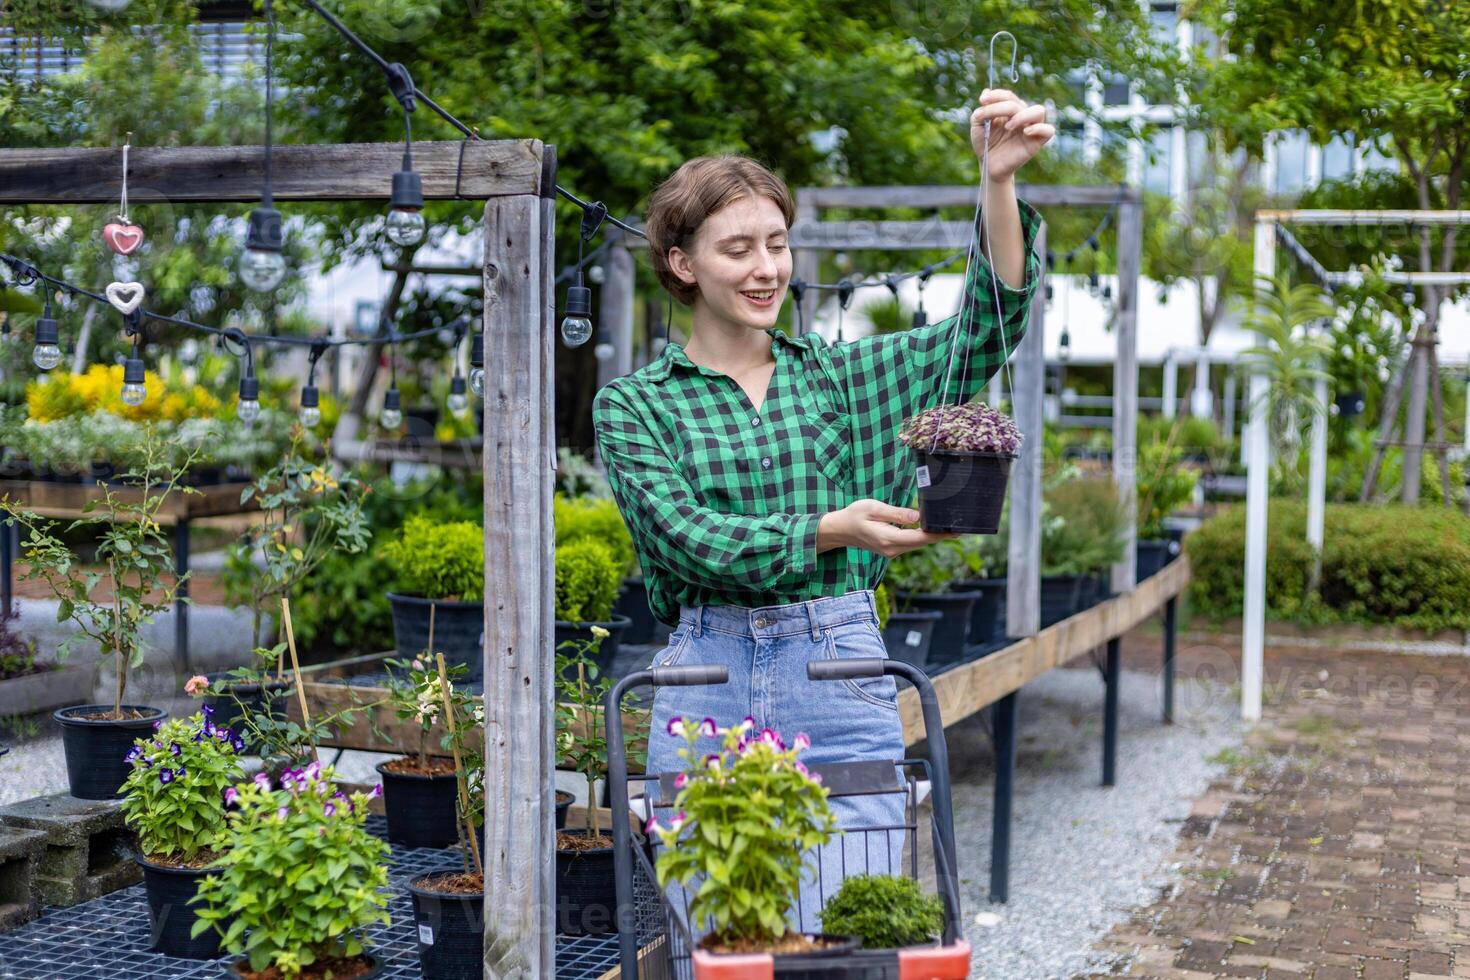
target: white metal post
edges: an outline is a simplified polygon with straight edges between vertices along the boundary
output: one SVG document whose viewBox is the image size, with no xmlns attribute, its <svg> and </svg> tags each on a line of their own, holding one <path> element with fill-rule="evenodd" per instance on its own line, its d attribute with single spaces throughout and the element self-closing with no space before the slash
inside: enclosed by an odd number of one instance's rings
<svg viewBox="0 0 1470 980">
<path fill-rule="evenodd" d="M 1165 356 L 1163 367 L 1163 385 L 1162 414 L 1165 419 L 1173 420 L 1176 415 L 1178 363 L 1175 354 L 1171 349 Z"/>
<path fill-rule="evenodd" d="M 1248 722 L 1260 720 L 1262 699 L 1268 499 L 1268 431 L 1267 378 L 1261 371 L 1252 369 L 1248 391 L 1247 499 L 1245 581 L 1242 639 L 1242 718 Z M 1255 235 L 1254 269 L 1257 276 L 1270 277 L 1274 271 L 1275 236 L 1273 219 L 1258 217 Z"/>
<path fill-rule="evenodd" d="M 1311 432 L 1308 502 L 1307 538 L 1315 553 L 1311 583 L 1314 588 L 1320 580 L 1321 554 L 1324 543 L 1326 471 L 1327 467 L 1328 420 L 1327 411 L 1328 384 L 1326 379 L 1318 379 L 1314 384 L 1314 397 L 1320 410 L 1314 413 Z"/>
</svg>

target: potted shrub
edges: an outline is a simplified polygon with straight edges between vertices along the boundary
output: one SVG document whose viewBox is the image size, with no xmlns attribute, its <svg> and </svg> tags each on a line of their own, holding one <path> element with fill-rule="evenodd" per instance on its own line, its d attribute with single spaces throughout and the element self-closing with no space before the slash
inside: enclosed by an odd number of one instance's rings
<svg viewBox="0 0 1470 980">
<path fill-rule="evenodd" d="M 1183 453 L 1168 443 L 1153 442 L 1139 448 L 1136 482 L 1137 508 L 1136 579 L 1141 581 L 1157 572 L 1178 550 L 1178 542 L 1171 539 L 1162 522 L 1176 509 L 1192 500 L 1198 477 L 1197 471 L 1183 466 Z"/>
<path fill-rule="evenodd" d="M 1003 510 L 1001 522 L 1002 531 L 990 536 L 967 535 L 955 540 L 967 567 L 966 577 L 954 582 L 951 588 L 956 591 L 980 593 L 972 608 L 968 641 L 971 645 L 989 644 L 1005 638 L 1008 552 L 1009 536 L 1005 531 L 1009 520 L 1009 507 Z"/>
<path fill-rule="evenodd" d="M 238 958 L 228 965 L 229 975 L 250 980 L 294 980 L 311 968 L 311 977 L 336 976 L 363 980 L 381 975 L 385 964 L 365 950 L 360 933 L 371 924 L 388 925 L 388 845 L 365 829 L 370 800 L 381 792 L 345 794 L 335 788 L 331 769 L 314 764 L 284 773 L 278 787 L 264 772 L 235 788 L 219 860 L 198 886 L 196 936 L 212 928 L 220 935 L 222 947 Z"/>
<path fill-rule="evenodd" d="M 923 893 L 914 879 L 890 875 L 858 875 L 846 878 L 836 894 L 829 898 L 819 916 L 825 932 L 856 937 L 862 946 L 842 959 L 852 970 L 847 976 L 910 976 L 936 980 L 963 980 L 970 975 L 970 945 L 960 938 L 951 946 L 939 946 L 946 916 L 942 900 Z"/>
<path fill-rule="evenodd" d="M 94 572 L 58 535 L 58 525 L 0 498 L 0 509 L 29 532 L 24 545 L 28 567 L 25 578 L 44 581 L 59 601 L 58 621 L 70 621 L 78 630 L 59 645 L 57 658 L 64 661 L 75 643 L 88 638 L 97 643 L 104 658 L 114 658 L 115 692 L 111 704 L 89 704 L 59 709 L 53 715 L 61 727 L 71 795 L 81 799 L 107 799 L 117 796 L 130 769 L 126 757 L 136 739 L 146 735 L 168 714 L 160 708 L 125 703 L 129 670 L 143 663 L 142 629 L 159 613 L 170 608 L 182 579 L 175 579 L 171 549 L 156 518 L 174 494 L 194 492 L 178 484 L 179 471 L 159 464 L 160 443 L 150 436 L 142 467 L 126 475 L 135 485 L 125 499 L 121 490 L 104 486 L 102 499 L 88 505 L 86 515 L 70 524 L 67 529 L 83 527 L 97 531 L 96 558 L 103 570 Z M 106 578 L 112 594 L 107 597 L 96 588 Z"/>
<path fill-rule="evenodd" d="M 270 619 L 270 636 L 262 637 L 267 612 L 281 609 L 281 600 L 291 595 L 331 553 L 357 554 L 367 549 L 372 532 L 362 506 L 367 489 L 349 474 L 335 475 L 320 461 L 308 458 L 303 449 L 303 432 L 298 428 L 281 460 L 241 491 L 241 504 L 255 501 L 260 515 L 226 551 L 225 583 L 227 600 L 234 605 L 247 604 L 252 611 L 252 631 L 249 648 L 274 646 L 281 637 L 280 617 Z M 280 697 L 286 685 L 278 679 L 262 687 L 224 677 L 214 677 L 209 695 L 218 724 L 233 725 L 246 704 Z M 284 674 L 284 662 L 277 660 L 277 676 Z"/>
<path fill-rule="evenodd" d="M 462 844 L 463 870 L 446 870 L 417 875 L 407 882 L 413 906 L 420 964 L 424 976 L 433 980 L 480 980 L 484 971 L 483 942 L 484 877 L 479 838 L 482 833 L 484 798 L 482 745 L 483 707 L 454 689 L 442 654 L 436 658 L 439 701 L 446 730 L 446 743 L 458 772 L 455 803 L 456 827 Z"/>
<path fill-rule="evenodd" d="M 692 930 L 703 933 L 692 952 L 696 979 L 747 976 L 753 967 L 776 977 L 811 974 L 812 959 L 841 955 L 857 947 L 855 938 L 796 933 L 787 927 L 799 897 L 807 853 L 831 840 L 837 830 L 827 791 L 797 758 L 810 741 L 799 733 L 790 748 L 769 728 L 756 733 L 751 718 L 727 729 L 710 720 L 675 719 L 670 722 L 669 735 L 684 738 L 688 746 L 679 750 L 687 768 L 675 778 L 678 790 L 666 823 L 655 816 L 647 826 L 664 843 L 655 865 L 660 886 L 676 883 L 689 893 L 688 912 Z M 707 756 L 697 748 L 702 737 L 722 737 L 721 752 Z M 733 860 L 735 855 L 759 855 L 760 859 Z"/>
<path fill-rule="evenodd" d="M 904 661 L 921 668 L 927 665 L 932 635 L 935 627 L 944 614 L 938 610 L 913 610 L 893 613 L 891 593 L 886 583 L 881 583 L 874 591 L 875 608 L 886 649 L 890 658 Z"/>
<path fill-rule="evenodd" d="M 604 700 L 613 683 L 598 669 L 597 645 L 608 638 L 608 630 L 593 624 L 587 639 L 558 642 L 555 667 L 561 682 L 557 708 L 558 728 L 556 738 L 559 767 L 570 767 L 583 775 L 587 784 L 586 822 L 583 828 L 563 828 L 557 834 L 555 890 L 558 933 L 569 935 L 600 935 L 615 932 L 616 893 L 613 838 L 601 828 L 596 786 L 607 774 L 607 742 L 604 721 Z"/>
<path fill-rule="evenodd" d="M 558 494 L 554 502 L 555 538 L 557 546 L 579 540 L 590 539 L 604 543 L 613 553 L 623 570 L 621 588 L 617 594 L 613 612 L 627 617 L 631 621 L 622 634 L 620 641 L 641 644 L 652 642 L 660 625 L 649 608 L 647 593 L 630 533 L 614 499 L 601 497 L 568 497 Z"/>
<path fill-rule="evenodd" d="M 1044 505 L 1041 548 L 1041 626 L 1047 627 L 1096 603 L 1101 597 L 1098 576 L 1124 555 L 1122 507 L 1114 484 L 1110 478 L 1079 478 L 1060 482 L 1048 489 Z"/>
<path fill-rule="evenodd" d="M 583 538 L 555 546 L 555 642 L 558 650 L 567 642 L 585 642 L 592 639 L 594 626 L 603 630 L 601 646 L 591 644 L 599 671 L 607 673 L 618 653 L 620 637 L 630 624 L 629 617 L 615 613 L 613 607 L 625 567 L 616 553 L 600 540 Z"/>
<path fill-rule="evenodd" d="M 245 778 L 238 756 L 246 749 L 242 737 L 228 729 L 214 725 L 207 705 L 200 714 L 163 723 L 152 736 L 138 739 L 127 757 L 131 769 L 125 782 L 122 809 L 126 823 L 138 836 L 139 852 L 136 859 L 142 869 L 149 910 L 154 949 L 167 955 L 192 959 L 213 959 L 219 955 L 219 935 L 208 931 L 195 935 L 196 910 L 191 906 L 198 885 L 218 857 L 225 830 L 226 799 L 233 785 Z"/>
<path fill-rule="evenodd" d="M 483 679 L 484 589 L 484 535 L 480 524 L 472 521 L 441 521 L 419 513 L 407 519 L 397 536 L 383 547 L 381 555 L 395 576 L 397 591 L 390 591 L 396 650 L 400 659 L 409 660 L 428 648 L 430 614 L 433 610 L 435 651 L 444 653 L 448 663 L 466 665 L 465 681 L 478 682 Z"/>
<path fill-rule="evenodd" d="M 963 659 L 968 635 L 973 604 L 980 597 L 977 591 L 952 591 L 952 585 L 965 577 L 968 569 L 962 552 L 955 540 L 945 540 L 899 555 L 888 563 L 885 580 L 891 587 L 896 613 L 927 610 L 941 612 L 941 619 L 934 625 L 929 647 L 928 666 L 933 667 L 953 663 Z"/>
<path fill-rule="evenodd" d="M 898 439 L 913 450 L 916 463 L 921 525 L 925 531 L 996 534 L 1006 493 L 1011 463 L 1018 456 L 1022 438 L 1011 419 L 981 401 L 935 407 L 903 421 Z"/>
<path fill-rule="evenodd" d="M 451 742 L 438 671 L 427 654 L 410 661 L 388 660 L 389 666 L 405 673 L 390 680 L 390 698 L 399 720 L 409 724 L 418 740 L 415 754 L 379 763 L 375 768 L 382 778 L 389 842 L 410 847 L 446 847 L 460 841 L 456 811 L 458 771 L 450 754 Z M 459 713 L 467 716 L 476 702 L 469 694 L 452 686 L 467 671 L 464 664 L 447 664 L 446 671 L 451 683 L 451 699 Z M 438 754 L 430 755 L 431 738 L 439 729 Z"/>
</svg>

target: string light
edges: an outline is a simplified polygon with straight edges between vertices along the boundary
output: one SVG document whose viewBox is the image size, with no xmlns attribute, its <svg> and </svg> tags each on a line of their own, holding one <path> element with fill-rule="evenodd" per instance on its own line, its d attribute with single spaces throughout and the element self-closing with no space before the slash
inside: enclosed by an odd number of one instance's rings
<svg viewBox="0 0 1470 980">
<path fill-rule="evenodd" d="M 238 267 L 242 283 L 248 288 L 260 292 L 272 292 L 283 279 L 286 269 L 283 253 L 284 239 L 281 213 L 274 208 L 271 189 L 272 167 L 273 63 L 274 23 L 271 0 L 264 0 L 264 12 L 267 26 L 266 39 L 266 81 L 264 171 L 261 205 L 251 212 L 245 246 Z"/>
<path fill-rule="evenodd" d="M 244 341 L 245 355 L 245 369 L 239 382 L 238 401 L 236 410 L 237 416 L 241 421 L 251 425 L 260 415 L 259 386 L 254 370 L 252 350 L 248 341 Z M 240 341 L 244 338 L 236 332 L 229 335 L 233 339 Z"/>
<path fill-rule="evenodd" d="M 466 392 L 466 383 L 465 378 L 456 372 L 451 380 L 449 393 L 446 400 L 447 406 L 451 413 L 457 416 L 462 416 L 468 408 L 468 398 Z"/>
<path fill-rule="evenodd" d="M 300 421 L 307 429 L 314 428 L 321 423 L 321 413 L 319 405 L 319 393 L 317 388 L 309 383 L 302 388 L 300 399 Z"/>
<path fill-rule="evenodd" d="M 601 201 L 584 206 L 578 243 L 578 259 L 575 284 L 567 288 L 565 314 L 560 327 L 562 339 L 571 348 L 583 346 L 592 336 L 593 326 L 590 319 L 591 309 L 591 289 L 584 284 L 583 267 L 584 244 L 593 237 L 607 215 L 606 207 Z M 602 335 L 594 352 L 600 361 L 612 357 L 611 343 Z"/>
<path fill-rule="evenodd" d="M 383 427 L 389 429 L 396 429 L 402 424 L 403 418 L 401 407 L 401 398 L 399 390 L 395 386 L 389 388 L 384 396 L 383 405 L 380 421 Z"/>
<path fill-rule="evenodd" d="M 411 114 L 406 108 L 404 115 L 405 139 L 402 170 L 393 175 L 390 208 L 385 227 L 386 234 L 390 241 L 402 248 L 409 248 L 423 242 L 426 231 L 426 222 L 422 212 L 424 201 L 420 175 L 413 171 L 411 155 Z"/>
<path fill-rule="evenodd" d="M 35 341 L 32 356 L 33 363 L 42 371 L 49 371 L 59 365 L 62 359 L 62 353 L 59 346 L 59 325 L 52 315 L 50 289 L 46 293 L 45 308 L 43 314 L 37 321 L 35 327 Z"/>
<path fill-rule="evenodd" d="M 141 405 L 147 397 L 145 366 L 139 354 L 138 344 L 135 338 L 131 356 L 124 361 L 124 376 L 121 391 L 121 398 L 124 403 L 131 406 Z"/>
<path fill-rule="evenodd" d="M 469 386 L 476 396 L 483 398 L 485 390 L 484 349 L 484 337 L 483 332 L 476 332 L 473 338 L 470 358 L 471 370 L 469 376 Z"/>
</svg>

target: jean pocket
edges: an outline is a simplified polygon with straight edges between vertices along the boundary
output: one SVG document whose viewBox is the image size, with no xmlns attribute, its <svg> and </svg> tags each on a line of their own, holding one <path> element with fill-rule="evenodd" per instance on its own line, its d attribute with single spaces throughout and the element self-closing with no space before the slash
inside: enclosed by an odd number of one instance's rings
<svg viewBox="0 0 1470 980">
<path fill-rule="evenodd" d="M 653 657 L 652 666 L 657 667 L 670 667 L 677 666 L 690 645 L 689 641 L 692 635 L 692 629 L 682 623 L 670 636 L 665 648 Z"/>
<path fill-rule="evenodd" d="M 827 659 L 889 659 L 876 624 L 870 621 L 859 621 L 825 629 Z M 897 689 L 893 677 L 883 676 L 842 681 L 844 687 L 862 702 L 897 711 Z"/>
</svg>

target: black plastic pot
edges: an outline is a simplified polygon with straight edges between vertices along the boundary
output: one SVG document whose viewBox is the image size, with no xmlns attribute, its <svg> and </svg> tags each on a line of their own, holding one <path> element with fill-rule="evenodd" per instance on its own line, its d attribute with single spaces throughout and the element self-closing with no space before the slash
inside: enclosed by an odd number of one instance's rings
<svg viewBox="0 0 1470 980">
<path fill-rule="evenodd" d="M 1008 580 L 1004 578 L 983 578 L 956 581 L 951 588 L 960 591 L 975 591 L 981 593 L 972 608 L 968 640 L 969 644 L 984 644 L 1005 638 L 1006 616 L 1006 601 Z"/>
<path fill-rule="evenodd" d="M 434 607 L 434 652 L 442 652 L 448 664 L 467 664 L 468 671 L 462 680 L 470 683 L 483 680 L 483 656 L 484 612 L 482 603 L 434 600 L 391 593 L 387 595 L 391 603 L 397 656 L 404 659 L 410 659 L 424 652 L 428 647 L 430 606 Z"/>
<path fill-rule="evenodd" d="M 1339 417 L 1345 420 L 1351 420 L 1362 414 L 1366 406 L 1364 393 L 1356 391 L 1342 393 L 1335 396 L 1335 401 Z"/>
<path fill-rule="evenodd" d="M 413 906 L 419 957 L 423 976 L 429 980 L 479 980 L 483 975 L 484 895 L 451 893 L 434 890 L 435 881 L 458 872 L 450 871 L 424 874 L 410 878 L 407 883 Z"/>
<path fill-rule="evenodd" d="M 963 659 L 968 636 L 973 604 L 980 598 L 980 593 L 974 591 L 943 593 L 894 593 L 895 608 L 903 611 L 926 610 L 938 610 L 944 615 L 934 626 L 931 636 L 927 667 L 931 668 L 957 662 Z"/>
<path fill-rule="evenodd" d="M 113 711 L 111 704 L 92 704 L 59 709 L 53 713 L 53 718 L 60 724 L 71 795 L 79 799 L 97 800 L 117 798 L 130 768 L 126 758 L 136 739 L 151 735 L 155 729 L 154 723 L 168 717 L 168 711 L 148 706 L 122 705 L 123 710 L 141 712 L 144 717 L 120 721 L 90 720 L 79 716 Z"/>
<path fill-rule="evenodd" d="M 555 793 L 555 828 L 559 830 L 565 827 L 568 811 L 575 798 L 574 794 L 566 791 L 558 790 Z"/>
<path fill-rule="evenodd" d="M 940 610 L 921 610 L 902 613 L 891 613 L 883 630 L 883 639 L 890 659 L 902 661 L 923 669 L 928 663 L 933 631 L 944 615 Z"/>
<path fill-rule="evenodd" d="M 602 673 L 606 674 L 618 655 L 621 639 L 632 622 L 628 616 L 615 613 L 610 621 L 602 622 L 582 622 L 576 623 L 559 620 L 555 621 L 554 643 L 557 649 L 564 641 L 582 641 L 592 639 L 591 627 L 599 626 L 607 630 L 610 635 L 603 639 L 600 646 L 594 653 L 592 658 Z"/>
<path fill-rule="evenodd" d="M 247 713 L 255 717 L 265 712 L 268 691 L 270 700 L 270 715 L 274 720 L 285 721 L 287 716 L 289 695 L 293 686 L 288 682 L 272 682 L 265 685 L 211 679 L 209 692 L 202 699 L 203 704 L 213 709 L 212 720 L 216 726 L 230 729 L 244 738 L 249 752 L 257 749 L 249 731 L 241 722 Z"/>
<path fill-rule="evenodd" d="M 1169 549 L 1164 564 L 1174 561 L 1182 552 L 1184 539 L 1187 532 L 1181 527 L 1165 527 L 1165 533 L 1170 544 Z"/>
<path fill-rule="evenodd" d="M 1136 579 L 1140 582 L 1157 573 L 1168 560 L 1168 553 L 1172 543 L 1167 539 L 1139 539 L 1136 543 Z"/>
<path fill-rule="evenodd" d="M 1041 626 L 1045 628 L 1071 616 L 1092 604 L 1096 586 L 1093 575 L 1064 575 L 1060 576 L 1043 576 L 1041 580 L 1040 605 Z"/>
<path fill-rule="evenodd" d="M 984 534 L 998 533 L 1011 464 L 1015 457 L 996 453 L 939 451 L 931 454 L 915 449 L 918 467 L 927 467 L 927 486 L 921 478 L 918 489 L 921 526 L 924 530 Z"/>
<path fill-rule="evenodd" d="M 197 919 L 197 906 L 192 904 L 198 884 L 210 871 L 202 869 L 180 868 L 156 864 L 139 855 L 136 859 L 142 870 L 150 917 L 152 944 L 151 948 L 168 956 L 200 960 L 217 958 L 220 954 L 220 933 L 211 927 L 193 939 L 191 933 Z"/>
<path fill-rule="evenodd" d="M 614 613 L 629 617 L 630 623 L 622 635 L 622 642 L 633 644 L 653 643 L 659 624 L 649 608 L 646 584 L 642 578 L 630 578 L 624 580 L 622 590 L 614 607 Z"/>
<path fill-rule="evenodd" d="M 353 980 L 375 980 L 383 976 L 388 966 L 386 961 L 368 952 L 364 952 L 360 958 L 367 960 L 371 965 L 368 972 L 357 975 Z M 250 971 L 248 959 L 243 957 L 225 964 L 226 973 L 228 977 L 241 979 L 258 976 Z"/>
<path fill-rule="evenodd" d="M 459 842 L 456 807 L 457 778 L 454 774 L 428 775 L 393 772 L 385 769 L 386 762 L 374 766 L 382 779 L 384 807 L 387 821 L 387 837 L 391 843 L 418 848 L 442 848 Z"/>
<path fill-rule="evenodd" d="M 618 931 L 615 919 L 616 895 L 613 847 L 608 847 L 583 851 L 556 850 L 555 889 L 557 932 L 564 935 L 607 935 Z M 566 835 L 586 836 L 585 828 L 561 831 Z"/>
</svg>

